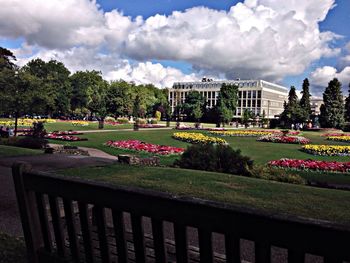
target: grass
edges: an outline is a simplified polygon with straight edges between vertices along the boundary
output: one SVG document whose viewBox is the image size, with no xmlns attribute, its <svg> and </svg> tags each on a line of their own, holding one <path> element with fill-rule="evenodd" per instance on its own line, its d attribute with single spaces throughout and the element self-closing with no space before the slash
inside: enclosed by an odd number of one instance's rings
<svg viewBox="0 0 350 263">
<path fill-rule="evenodd" d="M 23 263 L 27 262 L 26 255 L 26 250 L 25 246 L 24 241 L 22 238 L 18 238 L 12 237 L 4 233 L 0 232 L 0 262 L 3 263 Z"/>
<path fill-rule="evenodd" d="M 44 152 L 41 150 L 28 149 L 26 148 L 16 147 L 10 146 L 0 145 L 0 157 L 6 157 L 17 156 L 32 155 L 36 155 L 41 154 Z"/>
<path fill-rule="evenodd" d="M 350 157 L 338 156 L 314 156 L 304 152 L 300 151 L 301 147 L 300 145 L 292 144 L 284 144 L 264 142 L 257 142 L 255 137 L 224 137 L 228 142 L 232 148 L 241 150 L 243 155 L 251 157 L 257 165 L 265 165 L 268 161 L 283 158 L 306 159 L 310 159 L 330 161 L 348 161 Z M 136 132 L 132 131 L 105 132 L 103 133 L 91 133 L 82 135 L 81 137 L 88 138 L 88 141 L 76 142 L 70 142 L 69 144 L 74 145 L 96 148 L 111 154 L 115 155 L 128 152 L 124 150 L 115 149 L 102 145 L 109 140 L 117 140 L 136 139 L 155 144 L 167 145 L 186 148 L 190 144 L 176 140 L 171 137 L 175 130 L 141 130 Z M 304 132 L 303 135 L 311 140 L 313 144 L 326 144 L 347 145 L 343 142 L 327 141 L 325 137 L 320 136 L 321 133 L 315 132 Z M 165 165 L 171 164 L 177 157 L 161 157 L 161 163 Z M 51 141 L 55 143 L 67 144 L 66 142 Z M 140 154 L 146 156 L 149 154 Z"/>
<path fill-rule="evenodd" d="M 280 213 L 331 221 L 343 224 L 349 224 L 350 220 L 350 191 L 335 190 L 316 188 L 300 185 L 294 185 L 226 174 L 182 169 L 163 167 L 159 168 L 149 167 L 140 167 L 117 164 L 111 166 L 88 168 L 78 168 L 61 171 L 60 173 L 67 176 L 78 177 L 85 179 L 102 181 L 118 185 L 134 186 L 173 193 L 178 195 L 189 196 L 229 203 L 245 207 L 251 207 L 264 210 L 273 213 Z"/>
</svg>

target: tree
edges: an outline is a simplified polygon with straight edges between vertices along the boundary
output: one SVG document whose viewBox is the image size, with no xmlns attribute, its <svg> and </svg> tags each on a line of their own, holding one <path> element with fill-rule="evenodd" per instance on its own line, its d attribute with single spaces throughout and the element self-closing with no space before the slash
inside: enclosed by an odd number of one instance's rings
<svg viewBox="0 0 350 263">
<path fill-rule="evenodd" d="M 197 91 L 190 91 L 187 95 L 185 99 L 185 101 L 182 105 L 182 112 L 187 115 L 187 120 L 192 121 L 196 121 L 197 125 L 199 126 L 200 119 L 202 118 L 205 109 L 206 103 L 205 98 Z"/>
<path fill-rule="evenodd" d="M 350 82 L 349 84 L 349 88 L 348 92 L 349 92 L 347 99 L 346 97 L 345 110 L 345 117 L 346 121 L 350 121 Z"/>
<path fill-rule="evenodd" d="M 253 115 L 251 111 L 247 109 L 246 108 L 243 112 L 242 118 L 242 122 L 245 126 L 245 128 L 247 128 L 251 118 L 253 117 Z"/>
<path fill-rule="evenodd" d="M 69 78 L 70 72 L 63 63 L 55 60 L 50 60 L 48 63 L 40 59 L 34 59 L 27 63 L 23 68 L 24 71 L 36 77 L 37 80 L 36 85 L 38 85 L 37 89 L 40 89 L 42 93 L 41 100 L 35 101 L 32 106 L 34 111 L 37 113 L 40 113 L 59 116 L 67 114 L 70 110 L 70 100 L 72 91 L 71 84 Z"/>
<path fill-rule="evenodd" d="M 342 128 L 344 121 L 344 109 L 343 98 L 341 88 L 341 83 L 335 78 L 329 82 L 328 85 L 323 94 L 323 104 L 321 107 L 320 122 L 322 127 L 331 128 Z"/>
<path fill-rule="evenodd" d="M 305 78 L 303 82 L 302 89 L 302 97 L 300 100 L 300 105 L 303 112 L 304 121 L 310 120 L 310 116 L 312 112 L 311 109 L 310 99 L 311 95 L 309 91 L 309 82 L 307 78 Z"/>
<path fill-rule="evenodd" d="M 291 86 L 288 96 L 288 102 L 284 104 L 284 110 L 281 115 L 281 120 L 284 124 L 284 126 L 289 127 L 293 124 L 304 121 L 304 113 L 298 101 L 298 96 L 297 98 L 296 90 L 294 86 Z"/>
<path fill-rule="evenodd" d="M 120 116 L 131 115 L 133 110 L 133 95 L 131 90 L 131 86 L 130 84 L 126 82 L 121 80 L 122 81 L 114 81 L 110 83 L 110 86 L 107 92 L 106 99 L 106 103 L 107 111 L 111 114 L 116 116 Z"/>
<path fill-rule="evenodd" d="M 223 83 L 221 88 L 220 91 L 218 99 L 216 108 L 218 113 L 218 117 L 217 122 L 218 124 L 222 123 L 223 125 L 227 122 L 229 122 L 232 118 L 236 108 L 238 100 L 238 85 L 228 84 Z"/>
</svg>

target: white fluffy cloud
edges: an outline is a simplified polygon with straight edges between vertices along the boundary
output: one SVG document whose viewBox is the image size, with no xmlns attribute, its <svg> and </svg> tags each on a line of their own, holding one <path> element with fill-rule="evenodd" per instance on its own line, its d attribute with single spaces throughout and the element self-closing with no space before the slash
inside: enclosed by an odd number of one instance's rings
<svg viewBox="0 0 350 263">
<path fill-rule="evenodd" d="M 173 80 L 193 79 L 194 75 L 186 76 L 177 70 L 146 62 L 151 59 L 184 61 L 191 64 L 194 70 L 217 76 L 224 74 L 225 78 L 261 78 L 278 81 L 286 76 L 300 74 L 313 62 L 325 56 L 331 56 L 339 53 L 339 49 L 332 49 L 328 44 L 338 36 L 330 32 L 320 32 L 318 23 L 323 20 L 334 4 L 334 0 L 282 1 L 270 0 L 246 0 L 231 7 L 229 11 L 219 11 L 203 7 L 195 7 L 182 12 L 175 11 L 169 16 L 157 15 L 144 19 L 140 17 L 133 19 L 124 15 L 121 11 L 115 10 L 104 12 L 95 1 L 83 0 L 10 0 L 0 0 L 0 37 L 11 38 L 21 37 L 31 46 L 40 53 L 53 56 L 59 52 L 59 58 L 64 58 L 71 70 L 86 68 L 93 66 L 101 70 L 109 78 L 118 77 L 142 82 L 149 81 L 162 85 Z M 138 61 L 132 65 L 127 60 Z"/>
</svg>

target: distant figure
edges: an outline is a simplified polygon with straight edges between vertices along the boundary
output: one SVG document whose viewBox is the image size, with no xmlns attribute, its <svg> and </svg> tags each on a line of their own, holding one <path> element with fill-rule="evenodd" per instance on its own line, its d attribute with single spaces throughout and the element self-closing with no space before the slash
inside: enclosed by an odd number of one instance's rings
<svg viewBox="0 0 350 263">
<path fill-rule="evenodd" d="M 292 131 L 294 128 L 294 124 L 292 122 L 291 127 Z"/>
</svg>

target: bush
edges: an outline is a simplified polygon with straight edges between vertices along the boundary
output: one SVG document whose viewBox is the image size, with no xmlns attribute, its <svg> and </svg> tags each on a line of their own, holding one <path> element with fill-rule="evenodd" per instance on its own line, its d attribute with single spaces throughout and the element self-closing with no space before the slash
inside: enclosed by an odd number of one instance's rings
<svg viewBox="0 0 350 263">
<path fill-rule="evenodd" d="M 116 119 L 114 117 L 108 116 L 104 119 L 104 121 L 109 122 L 116 122 Z"/>
<path fill-rule="evenodd" d="M 174 165 L 183 168 L 194 169 L 199 170 L 212 171 L 246 176 L 250 175 L 250 170 L 253 166 L 253 161 L 248 157 L 242 156 L 240 150 L 234 150 L 227 145 L 198 144 L 188 147 L 187 149 L 182 155 L 180 159 L 175 161 Z"/>
<path fill-rule="evenodd" d="M 146 119 L 144 119 L 138 118 L 137 121 L 138 124 L 147 124 L 147 123 Z"/>
<path fill-rule="evenodd" d="M 117 122 L 122 123 L 120 124 L 125 124 L 129 123 L 129 119 L 124 117 L 119 117 L 121 118 L 117 118 Z"/>
<path fill-rule="evenodd" d="M 33 124 L 33 128 L 32 137 L 37 138 L 44 138 L 44 137 L 46 134 L 46 129 L 45 131 L 43 122 L 38 122 Z"/>
<path fill-rule="evenodd" d="M 162 113 L 160 111 L 156 111 L 155 114 L 155 116 L 154 116 L 158 122 L 159 121 L 161 120 Z"/>
<path fill-rule="evenodd" d="M 343 132 L 350 132 L 350 123 L 346 123 L 346 125 L 345 123 L 342 129 Z"/>
<path fill-rule="evenodd" d="M 151 119 L 151 122 L 149 123 L 153 124 L 157 124 L 157 120 L 155 119 Z"/>
<path fill-rule="evenodd" d="M 19 138 L 19 139 L 13 142 L 12 146 L 23 147 L 23 148 L 40 149 L 45 148 L 48 142 L 47 140 L 43 138 L 27 137 L 22 137 L 24 138 Z"/>
</svg>

